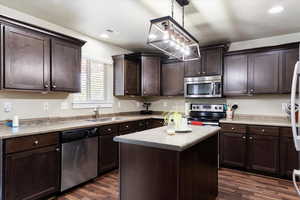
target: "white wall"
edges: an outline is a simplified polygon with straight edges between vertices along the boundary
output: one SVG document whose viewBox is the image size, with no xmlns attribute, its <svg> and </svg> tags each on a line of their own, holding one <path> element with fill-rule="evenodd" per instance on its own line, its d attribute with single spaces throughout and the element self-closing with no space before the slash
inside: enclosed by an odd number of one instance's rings
<svg viewBox="0 0 300 200">
<path fill-rule="evenodd" d="M 21 119 L 28 118 L 63 116 L 71 116 L 92 114 L 92 109 L 72 109 L 72 94 L 62 93 L 40 94 L 42 93 L 12 92 L 0 92 L 0 120 L 11 119 L 13 115 L 19 115 Z M 82 54 L 107 63 L 112 63 L 112 59 L 111 56 L 119 54 L 128 53 L 129 51 L 94 39 L 76 32 L 26 14 L 0 5 L 0 14 L 6 16 L 30 23 L 52 30 L 87 41 L 82 50 Z M 109 70 L 109 78 L 108 91 L 110 91 L 110 97 L 114 104 L 112 108 L 106 108 L 101 111 L 104 113 L 110 113 L 140 110 L 135 99 L 117 99 L 112 96 L 113 78 L 113 70 L 111 66 Z M 5 102 L 12 102 L 12 112 L 5 113 L 3 107 Z M 49 111 L 44 111 L 44 104 L 45 102 L 49 103 Z M 61 108 L 62 103 L 66 104 L 68 108 L 63 110 Z"/>
</svg>

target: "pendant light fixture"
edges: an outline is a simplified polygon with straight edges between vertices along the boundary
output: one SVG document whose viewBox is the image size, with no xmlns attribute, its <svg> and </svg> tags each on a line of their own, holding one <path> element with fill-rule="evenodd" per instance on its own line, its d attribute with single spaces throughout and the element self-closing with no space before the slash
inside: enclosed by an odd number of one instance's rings
<svg viewBox="0 0 300 200">
<path fill-rule="evenodd" d="M 148 38 L 147 44 L 152 46 L 170 56 L 178 59 L 184 61 L 196 60 L 200 58 L 200 54 L 199 43 L 184 27 L 184 6 L 188 5 L 189 1 L 187 0 L 176 0 L 182 8 L 182 26 L 174 20 L 173 15 L 174 17 L 174 0 L 171 0 L 172 6 L 171 11 L 172 9 L 172 16 L 168 16 L 151 20 L 151 23 Z"/>
</svg>

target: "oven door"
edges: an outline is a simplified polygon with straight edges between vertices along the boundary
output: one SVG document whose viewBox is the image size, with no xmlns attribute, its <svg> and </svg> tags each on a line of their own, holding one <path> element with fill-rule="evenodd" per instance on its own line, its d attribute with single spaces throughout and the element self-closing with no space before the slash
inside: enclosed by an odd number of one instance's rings
<svg viewBox="0 0 300 200">
<path fill-rule="evenodd" d="M 214 91 L 214 83 L 210 81 L 204 81 L 202 82 L 185 82 L 185 97 L 190 98 L 208 97 L 213 97 Z"/>
</svg>

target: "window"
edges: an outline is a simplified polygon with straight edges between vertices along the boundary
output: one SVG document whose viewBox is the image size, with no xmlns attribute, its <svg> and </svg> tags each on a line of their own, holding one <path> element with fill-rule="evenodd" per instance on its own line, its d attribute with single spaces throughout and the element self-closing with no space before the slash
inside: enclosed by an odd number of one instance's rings
<svg viewBox="0 0 300 200">
<path fill-rule="evenodd" d="M 81 73 L 81 93 L 75 94 L 73 100 L 73 108 L 92 108 L 97 106 L 106 107 L 112 107 L 111 103 L 108 102 L 107 87 L 107 65 L 99 61 L 91 59 L 86 58 L 82 58 Z"/>
</svg>

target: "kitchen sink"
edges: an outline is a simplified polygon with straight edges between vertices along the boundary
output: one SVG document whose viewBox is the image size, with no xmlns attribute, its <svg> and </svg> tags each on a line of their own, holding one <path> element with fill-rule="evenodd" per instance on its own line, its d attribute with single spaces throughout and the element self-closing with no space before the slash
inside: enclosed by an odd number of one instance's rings
<svg viewBox="0 0 300 200">
<path fill-rule="evenodd" d="M 85 121 L 94 122 L 103 122 L 112 121 L 121 120 L 124 118 L 118 117 L 104 117 L 106 118 L 93 119 L 89 119 Z"/>
</svg>

